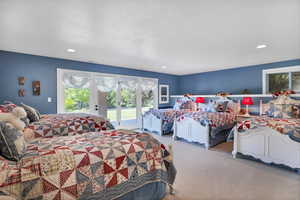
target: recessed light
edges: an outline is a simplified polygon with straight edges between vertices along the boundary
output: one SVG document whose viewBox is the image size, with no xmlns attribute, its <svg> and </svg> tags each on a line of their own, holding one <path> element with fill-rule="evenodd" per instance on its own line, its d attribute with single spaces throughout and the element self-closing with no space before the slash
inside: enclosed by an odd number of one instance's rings
<svg viewBox="0 0 300 200">
<path fill-rule="evenodd" d="M 166 66 L 162 66 L 162 69 L 166 69 L 168 67 Z"/>
<path fill-rule="evenodd" d="M 260 45 L 259 45 L 255 48 L 259 49 L 266 48 L 268 46 L 264 44 Z"/>
<path fill-rule="evenodd" d="M 71 53 L 73 53 L 77 51 L 74 49 L 70 49 L 72 48 L 66 50 Z"/>
</svg>

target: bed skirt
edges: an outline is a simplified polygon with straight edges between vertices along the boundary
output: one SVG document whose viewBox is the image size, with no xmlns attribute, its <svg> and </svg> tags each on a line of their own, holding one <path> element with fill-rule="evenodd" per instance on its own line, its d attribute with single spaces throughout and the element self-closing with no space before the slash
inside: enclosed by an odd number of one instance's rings
<svg viewBox="0 0 300 200">
<path fill-rule="evenodd" d="M 162 182 L 153 182 L 155 183 L 151 183 L 147 184 L 140 188 L 134 191 L 130 192 L 119 198 L 116 200 L 161 200 L 166 196 L 166 192 L 167 188 L 166 184 Z M 148 195 L 145 195 L 146 194 Z"/>
</svg>

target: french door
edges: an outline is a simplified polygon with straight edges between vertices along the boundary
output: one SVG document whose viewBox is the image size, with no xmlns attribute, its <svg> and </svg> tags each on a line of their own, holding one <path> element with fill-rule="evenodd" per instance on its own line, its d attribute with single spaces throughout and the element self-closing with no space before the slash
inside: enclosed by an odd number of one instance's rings
<svg viewBox="0 0 300 200">
<path fill-rule="evenodd" d="M 158 102 L 158 80 L 149 78 L 98 73 L 77 71 L 71 70 L 57 69 L 57 77 L 58 105 L 57 103 L 58 113 L 66 113 L 81 112 L 95 114 L 103 116 L 110 120 L 116 127 L 125 128 L 132 128 L 132 129 L 141 127 L 142 118 L 141 117 L 143 112 L 145 112 L 151 108 L 157 108 Z"/>
</svg>

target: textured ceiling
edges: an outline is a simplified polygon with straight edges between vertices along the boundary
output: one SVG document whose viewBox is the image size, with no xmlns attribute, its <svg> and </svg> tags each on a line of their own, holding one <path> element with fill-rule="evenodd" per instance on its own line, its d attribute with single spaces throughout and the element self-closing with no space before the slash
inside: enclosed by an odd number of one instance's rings
<svg viewBox="0 0 300 200">
<path fill-rule="evenodd" d="M 300 0 L 228 0 L 224 1 L 218 0 L 150 0 L 105 0 L 28 0 L 24 1 L 12 0 L 0 0 L 0 49 L 25 53 L 112 65 L 130 68 L 174 74 L 185 74 L 209 71 L 300 58 Z M 269 47 L 262 49 L 255 49 L 258 44 L 265 44 Z M 67 52 L 68 47 L 77 51 L 73 53 Z"/>
</svg>

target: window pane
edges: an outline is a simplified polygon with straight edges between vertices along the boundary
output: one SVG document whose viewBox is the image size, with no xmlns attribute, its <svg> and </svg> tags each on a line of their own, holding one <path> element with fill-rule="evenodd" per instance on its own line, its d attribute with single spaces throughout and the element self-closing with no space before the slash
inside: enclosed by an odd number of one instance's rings
<svg viewBox="0 0 300 200">
<path fill-rule="evenodd" d="M 270 74 L 268 75 L 269 81 L 269 92 L 272 93 L 278 91 L 285 90 L 289 89 L 289 74 L 287 73 L 280 73 L 278 74 Z"/>
<path fill-rule="evenodd" d="M 299 92 L 300 92 L 300 72 L 293 72 L 292 75 L 292 90 Z"/>
<path fill-rule="evenodd" d="M 87 112 L 89 111 L 89 107 L 90 91 L 88 88 L 65 88 L 64 91 L 64 107 L 66 112 Z"/>
</svg>

